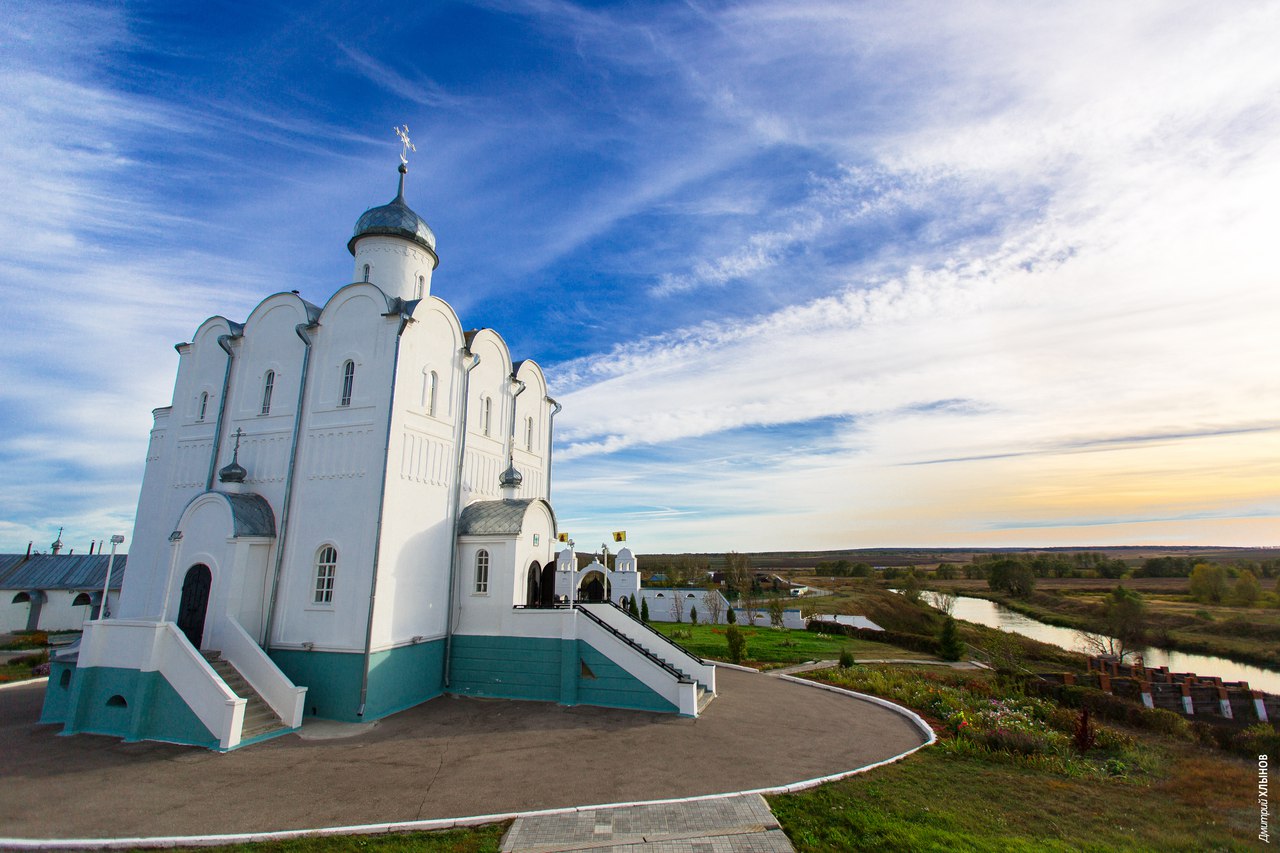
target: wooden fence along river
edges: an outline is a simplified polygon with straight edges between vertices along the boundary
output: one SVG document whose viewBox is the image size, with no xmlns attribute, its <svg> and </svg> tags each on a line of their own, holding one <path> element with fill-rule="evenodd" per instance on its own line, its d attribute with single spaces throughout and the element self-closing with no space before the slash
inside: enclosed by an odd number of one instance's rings
<svg viewBox="0 0 1280 853">
<path fill-rule="evenodd" d="M 1096 688 L 1120 697 L 1142 702 L 1148 708 L 1161 708 L 1190 716 L 1211 715 L 1239 721 L 1259 721 L 1280 720 L 1280 696 L 1250 689 L 1247 682 L 1226 682 L 1215 676 L 1199 676 L 1193 673 L 1172 673 L 1167 667 L 1149 668 L 1141 664 L 1127 665 L 1115 657 L 1095 656 L 1088 659 L 1088 672 L 1084 675 L 1069 673 L 1042 674 L 1041 678 L 1058 683 Z"/>
</svg>

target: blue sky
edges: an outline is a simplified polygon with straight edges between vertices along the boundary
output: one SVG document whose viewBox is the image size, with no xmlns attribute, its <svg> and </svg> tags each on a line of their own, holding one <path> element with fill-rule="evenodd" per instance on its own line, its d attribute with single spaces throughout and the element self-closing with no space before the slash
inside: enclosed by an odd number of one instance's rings
<svg viewBox="0 0 1280 853">
<path fill-rule="evenodd" d="M 536 0 L 524 3 L 134 4 L 9 3 L 0 31 L 0 304 L 6 320 L 0 343 L 0 551 L 48 544 L 62 524 L 76 546 L 131 527 L 152 408 L 169 402 L 178 343 L 211 313 L 241 319 L 266 293 L 294 289 L 320 303 L 350 275 L 345 243 L 360 212 L 393 196 L 398 147 L 390 127 L 407 123 L 416 144 L 406 194 L 437 234 L 442 262 L 432 286 L 471 325 L 497 328 L 518 356 L 538 359 L 560 401 L 554 499 L 562 524 L 582 543 L 625 527 L 638 551 L 889 546 L 1179 543 L 1280 544 L 1280 78 L 1280 3 L 897 3 L 799 2 L 581 4 Z"/>
</svg>

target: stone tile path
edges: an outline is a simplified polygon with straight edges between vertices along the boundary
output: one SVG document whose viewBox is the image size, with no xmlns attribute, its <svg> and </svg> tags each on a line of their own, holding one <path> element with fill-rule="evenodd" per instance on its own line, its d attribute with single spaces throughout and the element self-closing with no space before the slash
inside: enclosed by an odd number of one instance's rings
<svg viewBox="0 0 1280 853">
<path fill-rule="evenodd" d="M 743 795 L 695 802 L 639 805 L 518 818 L 504 838 L 501 849 L 504 853 L 551 853 L 561 851 L 591 851 L 597 853 L 791 853 L 793 848 L 761 795 Z"/>
</svg>

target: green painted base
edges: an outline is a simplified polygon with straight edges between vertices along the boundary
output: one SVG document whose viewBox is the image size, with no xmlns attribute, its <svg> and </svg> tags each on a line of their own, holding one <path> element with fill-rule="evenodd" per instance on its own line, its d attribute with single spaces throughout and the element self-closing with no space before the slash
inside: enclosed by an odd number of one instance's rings
<svg viewBox="0 0 1280 853">
<path fill-rule="evenodd" d="M 52 664 L 40 722 L 64 725 L 63 734 L 88 733 L 121 737 L 127 741 L 150 740 L 200 746 L 212 749 L 219 749 L 219 742 L 160 673 L 110 667 L 77 668 L 67 664 Z"/>
<path fill-rule="evenodd" d="M 359 713 L 363 662 L 362 653 L 312 652 L 297 650 L 272 649 L 269 656 L 294 684 L 307 687 L 306 715 L 347 722 L 371 721 L 422 703 L 442 693 L 444 641 L 441 639 L 377 652 L 370 657 L 369 679 L 363 716 Z"/>
<path fill-rule="evenodd" d="M 584 704 L 618 708 L 674 713 L 677 708 L 586 642 L 560 639 L 457 635 L 453 638 L 449 692 L 464 695 L 557 702 L 567 705 Z"/>
</svg>

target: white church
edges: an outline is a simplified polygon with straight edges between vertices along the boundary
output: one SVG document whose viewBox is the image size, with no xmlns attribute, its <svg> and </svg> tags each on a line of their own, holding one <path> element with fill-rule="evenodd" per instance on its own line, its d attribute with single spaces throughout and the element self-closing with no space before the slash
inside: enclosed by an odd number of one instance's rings
<svg viewBox="0 0 1280 853">
<path fill-rule="evenodd" d="M 675 646 L 611 602 L 640 588 L 634 557 L 625 548 L 611 571 L 579 570 L 571 546 L 561 551 L 550 496 L 553 421 L 558 410 L 537 363 L 513 360 L 504 339 L 492 329 L 466 331 L 449 304 L 431 293 L 438 260 L 435 234 L 405 202 L 403 154 L 397 196 L 361 215 L 347 246 L 354 258 L 354 278 L 318 307 L 293 292 L 268 296 L 241 322 L 211 316 L 177 349 L 180 359 L 171 405 L 156 409 L 127 567 L 118 611 L 87 624 L 79 646 L 53 660 L 41 719 L 70 733 L 85 732 L 230 749 L 297 729 L 308 715 L 340 721 L 372 721 L 447 693 L 616 707 L 696 716 L 715 693 L 714 667 Z"/>
</svg>

